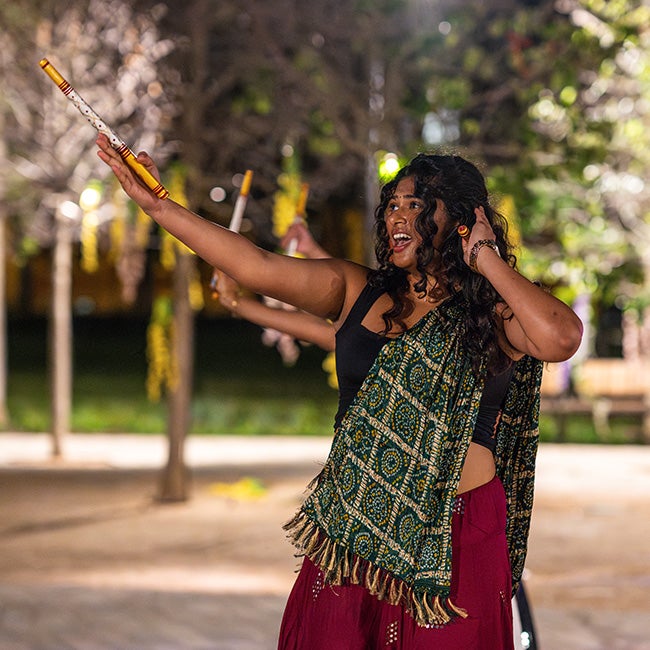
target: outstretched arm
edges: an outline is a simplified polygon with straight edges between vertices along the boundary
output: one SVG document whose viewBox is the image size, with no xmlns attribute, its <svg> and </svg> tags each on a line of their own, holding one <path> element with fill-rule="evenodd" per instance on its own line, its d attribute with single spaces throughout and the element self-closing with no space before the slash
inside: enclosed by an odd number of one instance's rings
<svg viewBox="0 0 650 650">
<path fill-rule="evenodd" d="M 350 282 L 365 277 L 365 268 L 351 263 L 332 259 L 306 260 L 275 254 L 257 247 L 246 238 L 201 217 L 169 199 L 161 200 L 140 182 L 103 135 L 97 137 L 98 155 L 112 170 L 128 196 L 133 200 L 162 227 L 184 243 L 209 264 L 224 271 L 242 285 L 257 293 L 273 297 L 321 317 L 336 318 L 344 307 Z M 158 172 L 151 158 L 141 152 L 136 159 L 157 176 Z"/>
<path fill-rule="evenodd" d="M 234 315 L 264 327 L 268 327 L 290 335 L 294 338 L 312 343 L 328 351 L 333 351 L 335 347 L 335 330 L 332 324 L 326 320 L 301 311 L 289 310 L 270 307 L 253 298 L 241 295 L 238 285 L 223 272 L 215 270 L 216 282 L 216 288 L 219 302 Z"/>
<path fill-rule="evenodd" d="M 544 361 L 553 362 L 566 360 L 576 352 L 581 342 L 583 327 L 579 318 L 567 305 L 524 277 L 511 267 L 489 246 L 482 246 L 479 251 L 475 261 L 477 271 L 486 277 L 507 304 L 501 309 L 505 335 L 510 345 L 519 353 L 527 354 Z M 476 208 L 476 221 L 468 239 L 463 241 L 465 260 L 468 264 L 470 253 L 476 242 L 486 239 L 494 239 L 494 234 L 482 208 Z"/>
</svg>

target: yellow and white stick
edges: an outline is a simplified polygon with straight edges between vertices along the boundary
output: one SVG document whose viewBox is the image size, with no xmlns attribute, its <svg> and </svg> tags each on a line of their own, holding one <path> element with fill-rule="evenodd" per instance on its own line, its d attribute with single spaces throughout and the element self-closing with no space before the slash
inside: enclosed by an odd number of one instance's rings
<svg viewBox="0 0 650 650">
<path fill-rule="evenodd" d="M 239 232 L 251 185 L 253 173 L 251 170 L 247 170 L 244 177 L 233 211 L 229 227 L 230 231 Z"/>
<path fill-rule="evenodd" d="M 99 132 L 107 136 L 112 146 L 140 179 L 161 199 L 166 199 L 170 194 L 163 185 L 142 165 L 137 161 L 136 156 L 125 143 L 97 114 L 82 98 L 47 59 L 43 58 L 39 63 L 42 68 L 63 93 Z"/>
<path fill-rule="evenodd" d="M 296 208 L 296 214 L 294 222 L 304 220 L 305 218 L 307 200 L 309 192 L 309 183 L 302 183 L 299 197 Z M 290 241 L 286 251 L 286 255 L 295 256 L 298 243 L 298 240 L 295 238 Z"/>
<path fill-rule="evenodd" d="M 239 232 L 251 185 L 253 174 L 252 170 L 246 170 L 239 193 L 235 203 L 229 226 L 229 229 L 234 232 Z M 210 284 L 213 300 L 218 298 L 217 284 L 218 278 L 218 271 L 214 269 Z"/>
</svg>

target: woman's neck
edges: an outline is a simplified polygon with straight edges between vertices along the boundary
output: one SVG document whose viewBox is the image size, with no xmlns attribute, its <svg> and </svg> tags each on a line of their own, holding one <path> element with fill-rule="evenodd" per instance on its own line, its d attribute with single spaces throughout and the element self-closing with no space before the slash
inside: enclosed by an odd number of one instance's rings
<svg viewBox="0 0 650 650">
<path fill-rule="evenodd" d="M 414 305 L 424 302 L 434 306 L 438 304 L 448 296 L 448 292 L 435 275 L 427 274 L 426 281 L 426 285 L 423 291 L 416 289 L 416 285 L 419 284 L 420 280 L 411 275 L 409 279 L 409 297 Z"/>
</svg>

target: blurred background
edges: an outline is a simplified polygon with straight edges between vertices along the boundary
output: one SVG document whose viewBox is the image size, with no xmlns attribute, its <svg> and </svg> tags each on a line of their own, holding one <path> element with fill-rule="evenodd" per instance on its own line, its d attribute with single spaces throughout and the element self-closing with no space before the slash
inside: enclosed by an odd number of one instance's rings
<svg viewBox="0 0 650 650">
<path fill-rule="evenodd" d="M 650 441 L 650 16 L 648 0 L 309 0 L 155 2 L 147 0 L 10 0 L 0 5 L 0 431 L 47 434 L 51 459 L 65 459 L 65 440 L 77 434 L 163 434 L 170 443 L 159 497 L 180 502 L 189 496 L 183 447 L 188 435 L 330 435 L 336 400 L 331 360 L 325 351 L 294 341 L 291 356 L 262 340 L 261 328 L 229 316 L 210 295 L 210 268 L 136 210 L 95 155 L 95 131 L 39 68 L 45 56 L 135 152 L 145 149 L 155 158 L 172 198 L 218 224 L 228 225 L 246 170 L 254 172 L 241 232 L 271 251 L 294 219 L 301 186 L 309 184 L 306 220 L 317 241 L 332 254 L 367 263 L 373 258 L 371 225 L 380 185 L 417 151 L 452 150 L 478 163 L 488 178 L 494 203 L 508 219 L 522 272 L 573 306 L 585 323 L 584 345 L 570 362 L 547 366 L 543 386 L 541 439 L 545 442 L 644 445 Z"/>
<path fill-rule="evenodd" d="M 184 3 L 99 1 L 39 2 L 19 0 L 1 3 L 0 94 L 1 354 L 0 421 L 5 429 L 32 431 L 165 431 L 168 412 L 163 405 L 170 386 L 192 387 L 182 409 L 190 409 L 189 431 L 200 433 L 329 433 L 334 396 L 321 365 L 326 354 L 301 346 L 292 368 L 258 341 L 259 328 L 231 319 L 209 295 L 210 269 L 134 209 L 94 154 L 95 131 L 40 69 L 37 61 L 45 56 L 134 151 L 149 150 L 174 198 L 210 219 L 227 226 L 246 169 L 254 173 L 242 231 L 261 246 L 272 250 L 293 220 L 301 184 L 308 183 L 307 222 L 316 239 L 332 254 L 367 263 L 373 258 L 371 226 L 379 185 L 419 150 L 454 150 L 479 163 L 489 180 L 495 203 L 508 218 L 523 272 L 575 307 L 587 326 L 583 348 L 569 364 L 547 370 L 544 439 L 591 441 L 647 441 L 645 367 L 649 347 L 646 311 L 650 293 L 649 70 L 650 9 L 644 1 L 551 0 L 531 1 L 387 0 L 241 3 L 192 0 Z M 175 362 L 174 334 L 194 360 Z"/>
</svg>

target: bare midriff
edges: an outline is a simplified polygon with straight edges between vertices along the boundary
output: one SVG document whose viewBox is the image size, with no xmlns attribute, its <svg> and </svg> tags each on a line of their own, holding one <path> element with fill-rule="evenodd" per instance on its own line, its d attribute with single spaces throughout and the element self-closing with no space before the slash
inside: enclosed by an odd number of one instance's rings
<svg viewBox="0 0 650 650">
<path fill-rule="evenodd" d="M 494 457 L 491 451 L 484 446 L 471 442 L 464 463 L 457 492 L 459 494 L 476 488 L 489 482 L 494 477 L 496 470 Z"/>
</svg>

